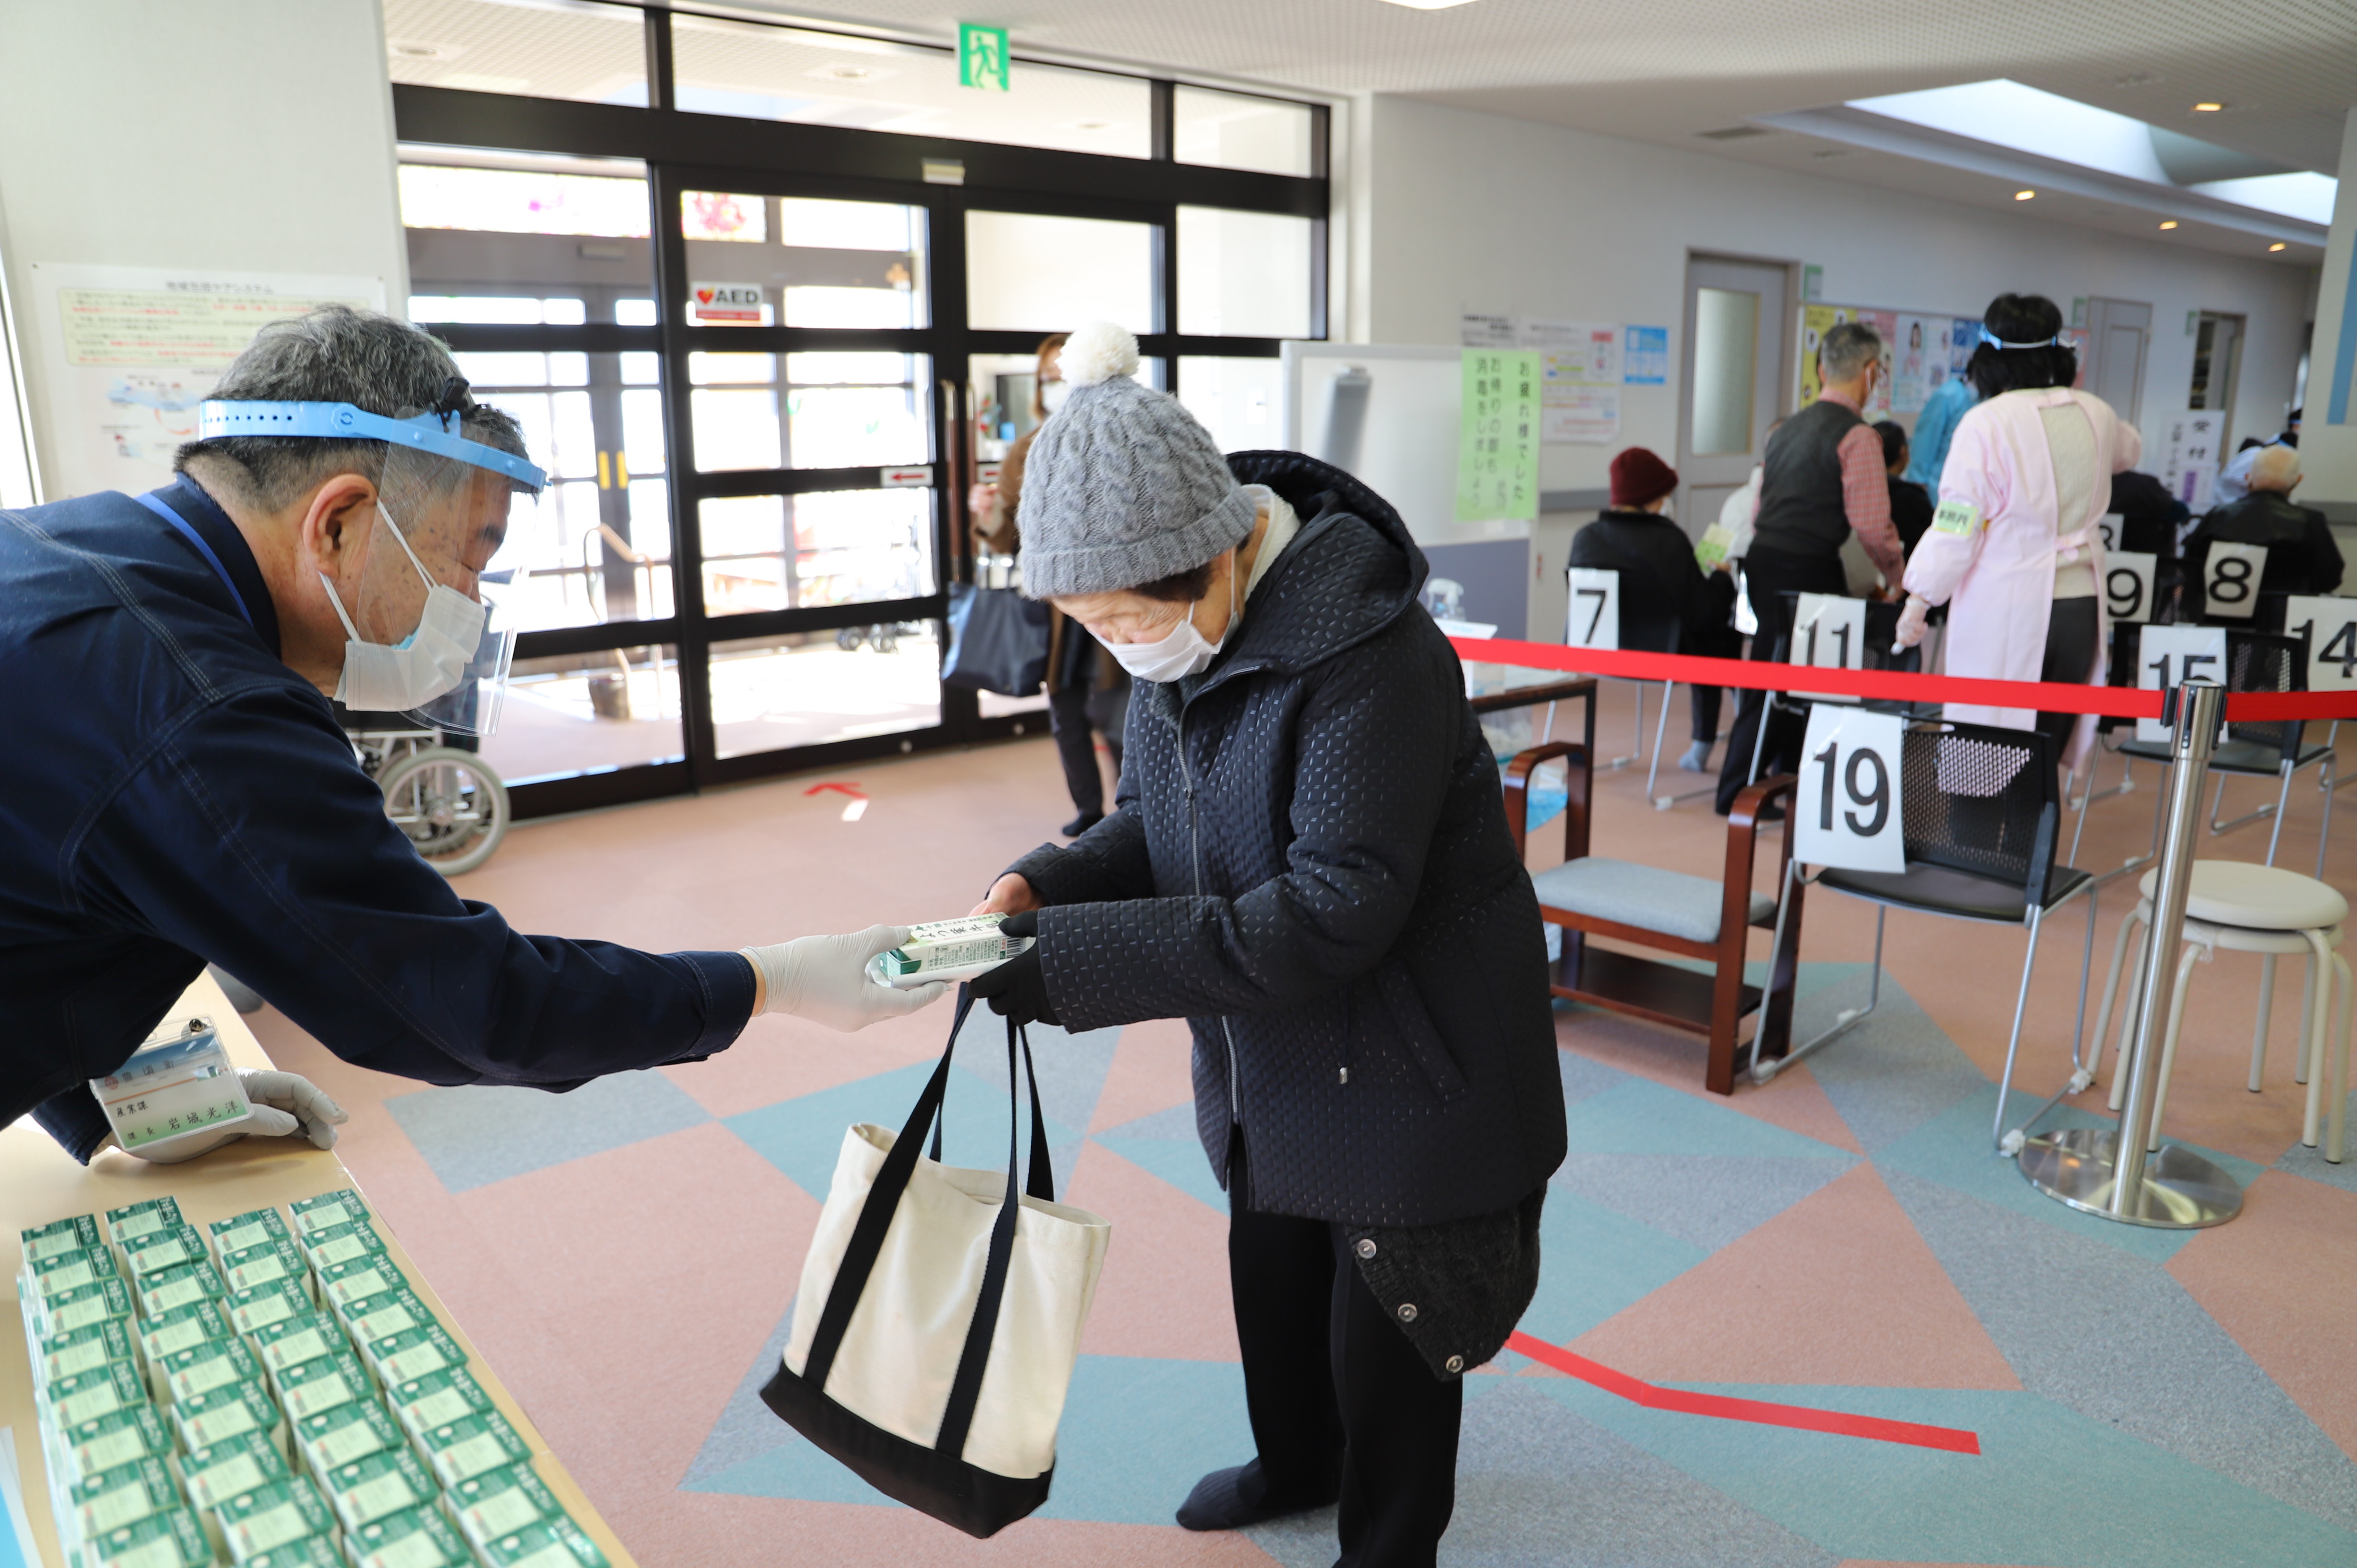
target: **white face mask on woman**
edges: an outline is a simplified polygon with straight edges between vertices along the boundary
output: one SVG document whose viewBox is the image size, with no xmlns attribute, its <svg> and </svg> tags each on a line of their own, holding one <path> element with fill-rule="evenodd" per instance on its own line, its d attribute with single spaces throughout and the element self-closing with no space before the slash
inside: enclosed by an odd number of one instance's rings
<svg viewBox="0 0 2357 1568">
<path fill-rule="evenodd" d="M 1053 415 L 1065 405 L 1071 392 L 1071 383 L 1059 380 L 1044 382 L 1039 390 L 1042 405 L 1049 415 Z"/>
<path fill-rule="evenodd" d="M 1233 635 L 1237 621 L 1235 562 L 1232 561 L 1228 575 L 1231 604 L 1229 620 L 1220 643 L 1211 643 L 1194 627 L 1193 615 L 1201 601 L 1193 603 L 1171 632 L 1157 641 L 1105 644 L 1107 650 L 1134 679 L 1164 682 L 1202 672 Z"/>
</svg>

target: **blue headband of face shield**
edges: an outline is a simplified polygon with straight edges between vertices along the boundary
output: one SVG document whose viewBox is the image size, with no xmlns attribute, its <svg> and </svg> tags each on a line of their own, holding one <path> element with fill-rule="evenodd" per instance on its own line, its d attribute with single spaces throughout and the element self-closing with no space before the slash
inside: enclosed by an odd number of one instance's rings
<svg viewBox="0 0 2357 1568">
<path fill-rule="evenodd" d="M 1979 330 L 1979 343 L 2005 350 L 2016 350 L 2061 346 L 2061 339 L 2059 334 L 2047 339 L 2034 342 L 2009 342 L 2001 339 L 1992 334 L 1984 324 Z"/>
<path fill-rule="evenodd" d="M 208 400 L 199 406 L 199 440 L 242 436 L 311 437 L 376 440 L 425 452 L 499 473 L 536 495 L 546 486 L 544 470 L 518 456 L 456 435 L 450 426 L 457 415 L 428 413 L 404 421 L 372 413 L 348 403 L 297 402 L 237 402 Z"/>
</svg>

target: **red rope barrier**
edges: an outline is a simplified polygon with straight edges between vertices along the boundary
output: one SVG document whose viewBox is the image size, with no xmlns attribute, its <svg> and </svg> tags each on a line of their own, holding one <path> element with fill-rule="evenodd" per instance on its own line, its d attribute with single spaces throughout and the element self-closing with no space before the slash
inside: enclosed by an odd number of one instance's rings
<svg viewBox="0 0 2357 1568">
<path fill-rule="evenodd" d="M 1508 1337 L 1507 1348 L 1645 1408 L 1819 1432 L 1976 1455 L 1982 1453 L 1976 1434 L 1973 1432 L 1819 1409 L 1659 1387 L 1624 1374 L 1518 1330 Z"/>
<path fill-rule="evenodd" d="M 1470 661 L 1630 679 L 1914 702 L 1932 702 L 2067 713 L 2089 713 L 2124 718 L 2158 718 L 2163 696 L 2158 691 L 2061 682 L 2025 682 L 1884 671 L 1850 671 L 1740 660 L 1620 650 L 1589 650 L 1509 639 L 1449 639 L 1462 659 Z M 2226 717 L 2233 722 L 2263 722 L 2298 719 L 2357 719 L 2357 692 L 2232 693 L 2227 700 Z"/>
</svg>

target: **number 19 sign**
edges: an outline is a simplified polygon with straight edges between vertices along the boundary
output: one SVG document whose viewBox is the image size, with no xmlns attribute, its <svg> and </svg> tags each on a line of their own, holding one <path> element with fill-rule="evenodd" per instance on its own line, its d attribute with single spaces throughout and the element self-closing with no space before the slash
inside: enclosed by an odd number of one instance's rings
<svg viewBox="0 0 2357 1568">
<path fill-rule="evenodd" d="M 1862 871 L 1900 873 L 1905 870 L 1900 768 L 1905 722 L 1900 715 L 1817 704 L 1812 710 L 1803 752 L 1804 759 L 1792 812 L 1794 858 L 1806 864 Z"/>
</svg>

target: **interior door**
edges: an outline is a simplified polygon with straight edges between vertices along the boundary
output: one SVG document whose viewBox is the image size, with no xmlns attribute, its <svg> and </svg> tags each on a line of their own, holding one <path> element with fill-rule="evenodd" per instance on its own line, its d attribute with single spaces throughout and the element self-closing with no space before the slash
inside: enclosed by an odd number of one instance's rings
<svg viewBox="0 0 2357 1568">
<path fill-rule="evenodd" d="M 2152 307 L 2147 303 L 2093 297 L 2088 304 L 2090 361 L 2084 371 L 2084 386 L 2104 401 L 2119 416 L 2135 424 L 2139 421 L 2141 394 L 2148 349 Z"/>
<path fill-rule="evenodd" d="M 1788 382 L 1790 269 L 1781 263 L 1696 255 L 1689 257 L 1684 313 L 1685 359 L 1677 464 L 1682 482 L 1676 513 L 1692 537 L 1715 521 L 1728 494 L 1745 484 L 1764 449 L 1769 428 L 1783 411 Z"/>
</svg>

